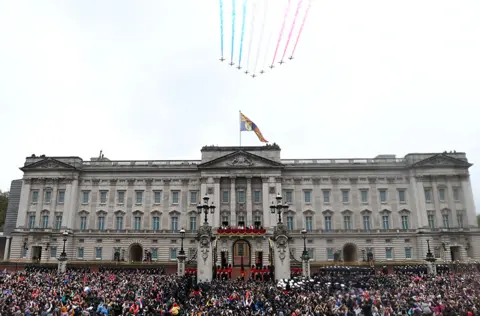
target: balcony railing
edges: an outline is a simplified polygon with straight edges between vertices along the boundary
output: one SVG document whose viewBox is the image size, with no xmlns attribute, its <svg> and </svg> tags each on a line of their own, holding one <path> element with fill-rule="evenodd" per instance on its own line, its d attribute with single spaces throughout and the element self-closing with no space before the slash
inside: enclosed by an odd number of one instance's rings
<svg viewBox="0 0 480 316">
<path fill-rule="evenodd" d="M 243 235 L 259 236 L 263 235 L 266 233 L 266 229 L 259 228 L 259 229 L 255 228 L 251 229 L 252 228 L 221 228 L 217 229 L 217 235 L 232 236 L 245 236 Z"/>
</svg>

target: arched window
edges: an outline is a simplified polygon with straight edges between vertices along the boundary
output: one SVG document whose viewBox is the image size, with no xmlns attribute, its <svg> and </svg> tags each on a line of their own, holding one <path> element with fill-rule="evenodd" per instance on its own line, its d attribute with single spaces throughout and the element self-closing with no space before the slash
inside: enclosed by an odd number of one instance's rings
<svg viewBox="0 0 480 316">
<path fill-rule="evenodd" d="M 89 213 L 88 211 L 84 210 L 83 210 L 79 213 L 80 219 L 79 229 L 82 231 L 85 231 L 87 228 L 87 220 Z"/>
<path fill-rule="evenodd" d="M 101 231 L 105 230 L 105 226 L 107 213 L 104 211 L 102 210 L 97 212 L 97 229 Z"/>
<path fill-rule="evenodd" d="M 410 229 L 410 211 L 404 209 L 399 212 L 401 223 L 401 228 L 402 230 L 406 230 Z"/>
<path fill-rule="evenodd" d="M 332 231 L 333 227 L 333 212 L 329 210 L 327 210 L 323 212 L 324 218 L 324 228 L 326 232 L 328 232 Z"/>
<path fill-rule="evenodd" d="M 124 218 L 125 212 L 120 210 L 116 212 L 115 213 L 115 228 L 117 231 L 121 231 L 124 230 Z"/>
<path fill-rule="evenodd" d="M 441 210 L 442 217 L 442 221 L 443 227 L 447 229 L 450 228 L 451 215 L 451 211 L 447 208 L 445 208 Z"/>
<path fill-rule="evenodd" d="M 342 212 L 343 220 L 343 227 L 345 230 L 349 230 L 353 229 L 353 213 L 349 210 L 345 210 Z"/>
<path fill-rule="evenodd" d="M 308 232 L 312 232 L 314 228 L 314 213 L 312 210 L 308 210 L 304 212 L 304 227 Z"/>
<path fill-rule="evenodd" d="M 138 231 L 142 229 L 143 216 L 143 212 L 139 210 L 135 210 L 137 211 L 133 212 L 133 229 L 136 231 Z"/>
<path fill-rule="evenodd" d="M 171 227 L 172 232 L 176 233 L 177 232 L 179 231 L 180 214 L 179 212 L 174 210 L 170 212 L 171 225 L 170 229 Z"/>
<path fill-rule="evenodd" d="M 41 227 L 45 229 L 48 228 L 49 224 L 49 216 L 50 212 L 47 210 L 43 210 L 41 213 L 42 222 Z"/>
<path fill-rule="evenodd" d="M 390 220 L 391 222 L 390 215 L 391 211 L 384 209 L 384 210 L 380 212 L 382 221 L 382 229 L 384 230 L 388 230 L 392 227 L 391 226 Z"/>
<path fill-rule="evenodd" d="M 152 228 L 155 232 L 160 230 L 161 225 L 160 222 L 161 213 L 157 210 L 151 212 L 152 220 Z"/>
<path fill-rule="evenodd" d="M 369 210 L 366 209 L 361 212 L 362 218 L 363 227 L 364 231 L 369 232 L 371 229 L 372 228 L 371 217 L 372 212 Z"/>
</svg>

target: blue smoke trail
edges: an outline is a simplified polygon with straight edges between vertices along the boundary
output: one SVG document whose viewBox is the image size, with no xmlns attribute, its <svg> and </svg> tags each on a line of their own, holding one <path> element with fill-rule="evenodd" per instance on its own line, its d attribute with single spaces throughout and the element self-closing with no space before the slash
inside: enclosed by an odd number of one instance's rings
<svg viewBox="0 0 480 316">
<path fill-rule="evenodd" d="M 232 27 L 231 46 L 231 64 L 233 64 L 234 47 L 235 31 L 235 27 L 236 9 L 235 0 L 232 0 Z"/>
<path fill-rule="evenodd" d="M 220 10 L 220 27 L 221 45 L 221 56 L 223 59 L 224 53 L 224 28 L 223 9 L 223 0 L 219 0 Z"/>
<path fill-rule="evenodd" d="M 245 30 L 246 14 L 247 4 L 247 0 L 244 0 L 243 8 L 242 23 L 241 35 L 240 46 L 239 59 L 238 64 L 239 68 L 241 66 L 242 54 L 243 50 L 244 34 Z"/>
</svg>

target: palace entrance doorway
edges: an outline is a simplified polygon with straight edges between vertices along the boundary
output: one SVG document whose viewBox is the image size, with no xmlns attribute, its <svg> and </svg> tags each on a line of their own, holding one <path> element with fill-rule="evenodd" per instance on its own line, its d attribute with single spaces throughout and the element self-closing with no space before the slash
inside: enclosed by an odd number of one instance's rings
<svg viewBox="0 0 480 316">
<path fill-rule="evenodd" d="M 236 241 L 233 245 L 233 266 L 236 267 L 250 267 L 251 263 L 251 249 L 250 244 L 245 240 L 241 239 Z"/>
<path fill-rule="evenodd" d="M 137 262 L 141 262 L 143 258 L 143 249 L 141 245 L 137 244 L 134 244 L 130 246 L 130 252 L 129 250 L 130 256 L 130 261 Z"/>
</svg>

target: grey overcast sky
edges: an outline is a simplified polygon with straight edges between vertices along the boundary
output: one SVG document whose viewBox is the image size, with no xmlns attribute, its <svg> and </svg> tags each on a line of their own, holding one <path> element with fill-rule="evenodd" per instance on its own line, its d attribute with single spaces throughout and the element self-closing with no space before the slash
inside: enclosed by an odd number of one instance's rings
<svg viewBox="0 0 480 316">
<path fill-rule="evenodd" d="M 102 148 L 106 157 L 116 160 L 140 159 L 198 159 L 202 145 L 237 145 L 239 140 L 239 108 L 255 122 L 269 141 L 281 144 L 283 158 L 316 158 L 373 157 L 379 154 L 396 154 L 400 156 L 413 152 L 465 151 L 470 161 L 477 164 L 471 170 L 476 206 L 480 209 L 480 128 L 479 120 L 480 89 L 480 0 L 318 0 L 314 3 L 294 60 L 254 80 L 219 62 L 219 9 L 217 0 L 57 0 L 1 0 L 0 5 L 0 124 L 1 140 L 0 188 L 7 191 L 11 180 L 23 176 L 19 170 L 26 156 L 33 154 L 80 156 L 85 159 L 96 156 Z M 243 133 L 243 145 L 260 145 L 254 133 Z"/>
</svg>

